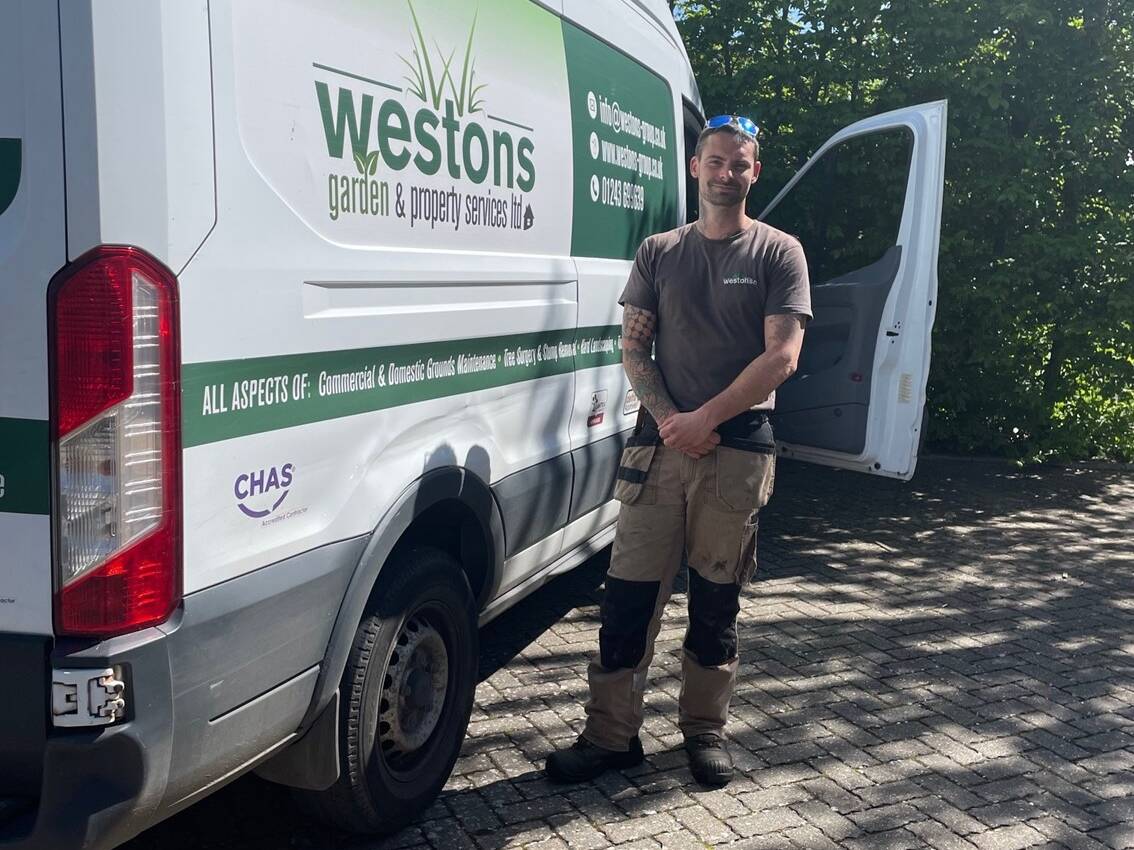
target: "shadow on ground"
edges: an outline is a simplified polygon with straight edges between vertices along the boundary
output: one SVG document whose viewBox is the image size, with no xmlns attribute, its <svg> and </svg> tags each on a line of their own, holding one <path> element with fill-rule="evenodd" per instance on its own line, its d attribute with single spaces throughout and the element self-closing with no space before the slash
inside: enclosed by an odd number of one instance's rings
<svg viewBox="0 0 1134 850">
<path fill-rule="evenodd" d="M 627 817 L 656 821 L 655 840 L 666 846 L 665 833 L 719 846 L 762 835 L 772 823 L 779 846 L 934 846 L 953 839 L 1007 829 L 1033 831 L 1036 841 L 1072 842 L 1091 838 L 1120 847 L 1134 811 L 1134 489 L 1129 470 L 1018 470 L 1009 465 L 926 461 L 911 484 L 784 463 L 777 494 L 761 521 L 761 570 L 746 595 L 740 621 L 742 659 L 730 730 L 741 775 L 726 791 L 703 793 L 689 786 L 675 720 L 684 597 L 679 586 L 658 645 L 643 737 L 650 759 L 638 769 L 565 790 L 548 784 L 537 769 L 547 751 L 570 741 L 582 718 L 586 663 L 595 645 L 605 554 L 558 580 L 483 630 L 481 682 L 468 741 L 448 789 L 421 821 L 390 842 L 335 836 L 296 815 L 284 791 L 254 778 L 243 779 L 127 845 L 129 850 L 215 848 L 474 846 L 493 849 L 592 832 L 611 845 L 635 841 Z M 667 813 L 702 810 L 713 826 L 691 826 Z"/>
</svg>

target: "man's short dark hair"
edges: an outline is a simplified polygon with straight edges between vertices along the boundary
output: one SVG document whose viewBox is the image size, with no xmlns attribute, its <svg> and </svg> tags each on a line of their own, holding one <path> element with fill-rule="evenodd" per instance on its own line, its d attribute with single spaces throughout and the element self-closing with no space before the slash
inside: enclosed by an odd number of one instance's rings
<svg viewBox="0 0 1134 850">
<path fill-rule="evenodd" d="M 754 146 L 754 160 L 759 162 L 760 152 L 759 141 L 732 122 L 718 127 L 706 127 L 699 135 L 695 149 L 694 155 L 699 161 L 706 140 L 713 135 L 727 134 L 743 142 L 751 142 Z"/>
</svg>

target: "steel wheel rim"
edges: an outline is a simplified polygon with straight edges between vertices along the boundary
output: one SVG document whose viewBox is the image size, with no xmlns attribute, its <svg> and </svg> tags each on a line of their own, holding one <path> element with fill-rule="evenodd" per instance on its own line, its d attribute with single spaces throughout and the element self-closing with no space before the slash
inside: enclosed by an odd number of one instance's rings
<svg viewBox="0 0 1134 850">
<path fill-rule="evenodd" d="M 377 724 L 379 751 L 387 765 L 393 769 L 408 769 L 436 731 L 446 705 L 449 685 L 449 652 L 442 633 L 418 610 L 403 622 L 390 654 L 381 691 Z"/>
</svg>

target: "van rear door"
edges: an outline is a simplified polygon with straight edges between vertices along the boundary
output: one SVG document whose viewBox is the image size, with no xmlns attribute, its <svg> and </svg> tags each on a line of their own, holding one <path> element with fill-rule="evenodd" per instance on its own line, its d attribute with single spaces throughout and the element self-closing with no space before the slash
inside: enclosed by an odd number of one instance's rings
<svg viewBox="0 0 1134 850">
<path fill-rule="evenodd" d="M 57 4 L 31 0 L 11 0 L 0 4 L 0 669 L 8 682 L 16 683 L 20 697 L 10 701 L 4 724 L 0 725 L 0 845 L 21 827 L 20 812 L 33 809 L 41 780 L 48 708 L 47 654 L 52 635 L 52 596 L 47 326 L 46 309 L 48 282 L 65 261 L 63 149 Z"/>
<path fill-rule="evenodd" d="M 797 374 L 778 390 L 774 424 L 783 454 L 823 465 L 857 470 L 905 480 L 913 476 L 922 430 L 930 356 L 930 338 L 937 296 L 937 266 L 944 170 L 947 105 L 944 100 L 878 115 L 847 127 L 828 140 L 764 210 L 759 219 L 800 238 L 808 260 L 815 317 L 807 329 Z"/>
<path fill-rule="evenodd" d="M 30 0 L 0 3 L 0 352 L 0 628 L 0 642 L 8 635 L 51 635 L 52 611 L 47 317 L 46 312 L 48 282 L 66 261 L 62 122 L 57 4 Z"/>
</svg>

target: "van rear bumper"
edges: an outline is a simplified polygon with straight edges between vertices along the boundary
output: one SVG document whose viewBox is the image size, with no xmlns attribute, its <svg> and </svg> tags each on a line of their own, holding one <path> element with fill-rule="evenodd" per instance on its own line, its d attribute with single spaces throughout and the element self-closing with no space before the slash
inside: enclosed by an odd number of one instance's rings
<svg viewBox="0 0 1134 850">
<path fill-rule="evenodd" d="M 292 740 L 310 709 L 335 617 L 368 538 L 358 537 L 312 550 L 186 597 L 172 620 L 157 627 L 95 643 L 0 634 L 0 667 L 9 690 L 4 723 L 0 723 L 0 850 L 102 850 L 115 847 L 254 766 Z M 126 685 L 126 717 L 110 727 L 73 729 L 50 728 L 51 670 L 120 668 Z"/>
<path fill-rule="evenodd" d="M 18 791 L 5 780 L 2 797 L 9 799 L 8 816 L 0 815 L 0 848 L 17 850 L 57 850 L 61 848 L 100 848 L 117 846 L 150 823 L 164 793 L 171 753 L 173 711 L 166 635 L 156 628 L 104 642 L 89 650 L 69 651 L 61 644 L 49 655 L 46 638 L 40 639 L 37 655 L 28 649 L 29 639 L 0 634 L 0 658 L 7 660 L 20 652 L 25 668 L 38 663 L 38 688 L 28 688 L 39 696 L 13 712 L 11 704 L 7 715 L 23 726 L 38 727 L 38 743 L 34 748 L 13 738 L 6 728 L 0 740 L 0 773 L 7 776 L 10 763 L 20 770 L 26 782 Z M 48 729 L 51 657 L 56 665 L 74 668 L 121 667 L 131 681 L 131 693 L 145 694 L 145 706 L 131 706 L 126 720 L 110 727 L 70 730 Z"/>
</svg>

